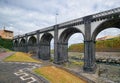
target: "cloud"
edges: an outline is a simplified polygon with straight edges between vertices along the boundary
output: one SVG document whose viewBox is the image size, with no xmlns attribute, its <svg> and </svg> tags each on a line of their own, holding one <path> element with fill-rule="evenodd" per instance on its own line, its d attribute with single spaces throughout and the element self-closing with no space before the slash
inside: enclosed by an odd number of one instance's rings
<svg viewBox="0 0 120 83">
<path fill-rule="evenodd" d="M 73 34 L 69 39 L 68 44 L 69 47 L 71 44 L 78 43 L 83 43 L 84 41 L 84 39 L 82 33 L 77 33 Z"/>
<path fill-rule="evenodd" d="M 11 23 L 12 25 L 12 26 L 16 28 L 20 30 L 24 30 L 22 32 L 24 33 L 36 30 L 42 28 L 40 27 L 50 26 L 48 25 L 52 24 L 52 22 L 48 21 L 54 19 L 54 17 L 48 14 L 44 15 L 46 14 L 39 13 L 34 11 L 26 11 L 22 9 L 18 8 L 11 8 L 5 7 L 1 7 L 0 9 L 1 13 L 0 18 L 1 18 L 5 20 L 0 20 L 0 24 L 1 22 L 2 24 L 7 26 L 8 28 L 11 27 Z M 12 30 L 14 31 L 17 32 L 15 31 L 16 30 Z M 3 10 L 4 8 L 4 12 Z M 11 28 L 13 29 L 15 28 Z M 1 26 L 2 28 L 2 25 Z"/>
<path fill-rule="evenodd" d="M 2 28 L 4 24 L 5 25 L 7 29 L 13 30 L 15 33 L 15 35 L 27 33 L 33 31 L 47 27 L 55 24 L 55 16 L 56 12 L 59 13 L 58 18 L 58 23 L 59 23 L 71 20 L 77 18 L 92 14 L 97 13 L 101 11 L 103 11 L 114 8 L 119 7 L 120 0 L 85 0 L 86 1 L 82 0 L 0 0 L 0 28 Z M 77 35 L 76 35 L 73 37 L 76 38 L 76 42 L 79 40 L 77 40 L 79 36 Z M 72 39 L 70 43 L 74 43 L 74 40 L 73 42 Z M 103 34 L 104 36 L 104 33 Z"/>
<path fill-rule="evenodd" d="M 109 36 L 115 36 L 119 34 L 120 34 L 120 29 L 114 27 L 112 28 L 106 29 L 100 32 L 97 36 L 97 38 L 101 38 L 100 37 L 111 35 Z"/>
</svg>

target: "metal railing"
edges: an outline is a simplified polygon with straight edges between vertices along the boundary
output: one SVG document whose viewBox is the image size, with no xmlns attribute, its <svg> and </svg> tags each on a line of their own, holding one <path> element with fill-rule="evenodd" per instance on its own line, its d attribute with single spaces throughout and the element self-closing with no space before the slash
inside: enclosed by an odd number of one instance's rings
<svg viewBox="0 0 120 83">
<path fill-rule="evenodd" d="M 92 18 L 97 18 L 98 17 L 110 15 L 116 13 L 120 13 L 120 7 L 118 8 L 117 8 L 106 11 L 95 14 L 91 15 L 94 17 Z"/>
<path fill-rule="evenodd" d="M 59 27 L 63 27 L 64 26 L 76 23 L 84 21 L 83 20 L 83 18 L 80 18 L 76 19 L 69 21 L 59 24 L 58 23 Z"/>
</svg>

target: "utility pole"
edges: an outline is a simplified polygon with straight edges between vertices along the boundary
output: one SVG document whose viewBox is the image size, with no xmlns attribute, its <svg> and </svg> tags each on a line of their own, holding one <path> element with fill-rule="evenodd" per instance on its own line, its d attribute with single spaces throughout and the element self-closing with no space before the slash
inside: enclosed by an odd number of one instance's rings
<svg viewBox="0 0 120 83">
<path fill-rule="evenodd" d="M 55 19 L 55 23 L 57 26 L 57 16 L 59 15 L 56 11 Z"/>
</svg>

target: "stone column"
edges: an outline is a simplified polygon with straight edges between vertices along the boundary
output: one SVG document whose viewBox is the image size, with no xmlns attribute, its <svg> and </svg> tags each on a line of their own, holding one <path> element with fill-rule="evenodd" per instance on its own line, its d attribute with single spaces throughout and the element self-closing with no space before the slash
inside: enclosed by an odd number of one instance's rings
<svg viewBox="0 0 120 83">
<path fill-rule="evenodd" d="M 15 46 L 14 50 L 17 51 L 18 51 L 18 45 L 19 41 L 16 37 L 17 43 L 16 45 L 15 43 Z"/>
<path fill-rule="evenodd" d="M 54 63 L 58 64 L 59 57 L 58 54 L 59 56 L 58 49 L 58 25 L 55 25 L 54 28 Z"/>
<path fill-rule="evenodd" d="M 40 45 L 40 58 L 44 60 L 50 60 L 50 44 L 49 44 L 42 42 Z"/>
<path fill-rule="evenodd" d="M 12 50 L 16 51 L 15 50 L 16 45 L 15 47 L 15 41 L 14 43 L 15 39 L 13 39 L 12 42 Z"/>
<path fill-rule="evenodd" d="M 84 52 L 85 50 L 84 54 L 85 52 L 84 57 L 84 68 L 83 66 L 84 71 L 88 72 L 92 72 L 96 69 L 95 60 L 95 53 L 94 48 L 95 50 L 94 46 L 95 42 L 92 40 L 91 39 L 91 22 L 92 16 L 88 16 L 83 18 L 85 27 L 85 41 L 84 42 L 85 48 Z"/>
<path fill-rule="evenodd" d="M 20 37 L 18 35 L 18 44 L 17 51 L 20 51 Z"/>
<path fill-rule="evenodd" d="M 37 46 L 36 54 L 39 59 L 40 57 L 40 46 L 39 48 L 40 40 L 39 42 L 40 35 L 40 31 L 38 29 L 37 34 L 37 43 L 36 48 Z"/>
<path fill-rule="evenodd" d="M 59 64 L 63 63 L 68 61 L 68 43 L 64 42 L 60 42 L 58 38 L 58 32 L 59 34 L 58 29 L 58 25 L 55 25 L 54 28 L 54 63 Z"/>
<path fill-rule="evenodd" d="M 28 50 L 28 36 L 29 35 L 25 34 L 25 51 L 27 54 Z"/>
<path fill-rule="evenodd" d="M 59 43 L 58 48 L 59 49 L 58 52 L 58 56 L 59 58 L 58 57 L 59 64 L 62 63 L 69 61 L 68 60 L 68 43 Z"/>
<path fill-rule="evenodd" d="M 14 38 L 12 41 L 12 49 L 13 51 L 15 47 L 14 42 Z"/>
</svg>

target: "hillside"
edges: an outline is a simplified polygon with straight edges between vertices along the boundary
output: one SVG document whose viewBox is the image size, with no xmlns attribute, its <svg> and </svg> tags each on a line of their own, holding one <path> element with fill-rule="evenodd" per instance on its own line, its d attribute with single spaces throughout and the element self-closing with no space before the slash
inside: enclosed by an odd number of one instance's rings
<svg viewBox="0 0 120 83">
<path fill-rule="evenodd" d="M 0 38 L 0 48 L 3 48 L 10 49 L 11 51 L 12 47 L 12 40 L 6 39 L 4 39 Z"/>
<path fill-rule="evenodd" d="M 120 52 L 120 37 L 116 37 L 111 39 L 106 40 L 96 41 L 96 51 L 101 52 Z M 78 43 L 80 44 L 73 44 L 69 46 L 69 51 L 76 52 L 83 52 L 84 50 L 83 51 L 84 47 L 84 44 L 82 43 Z"/>
</svg>

